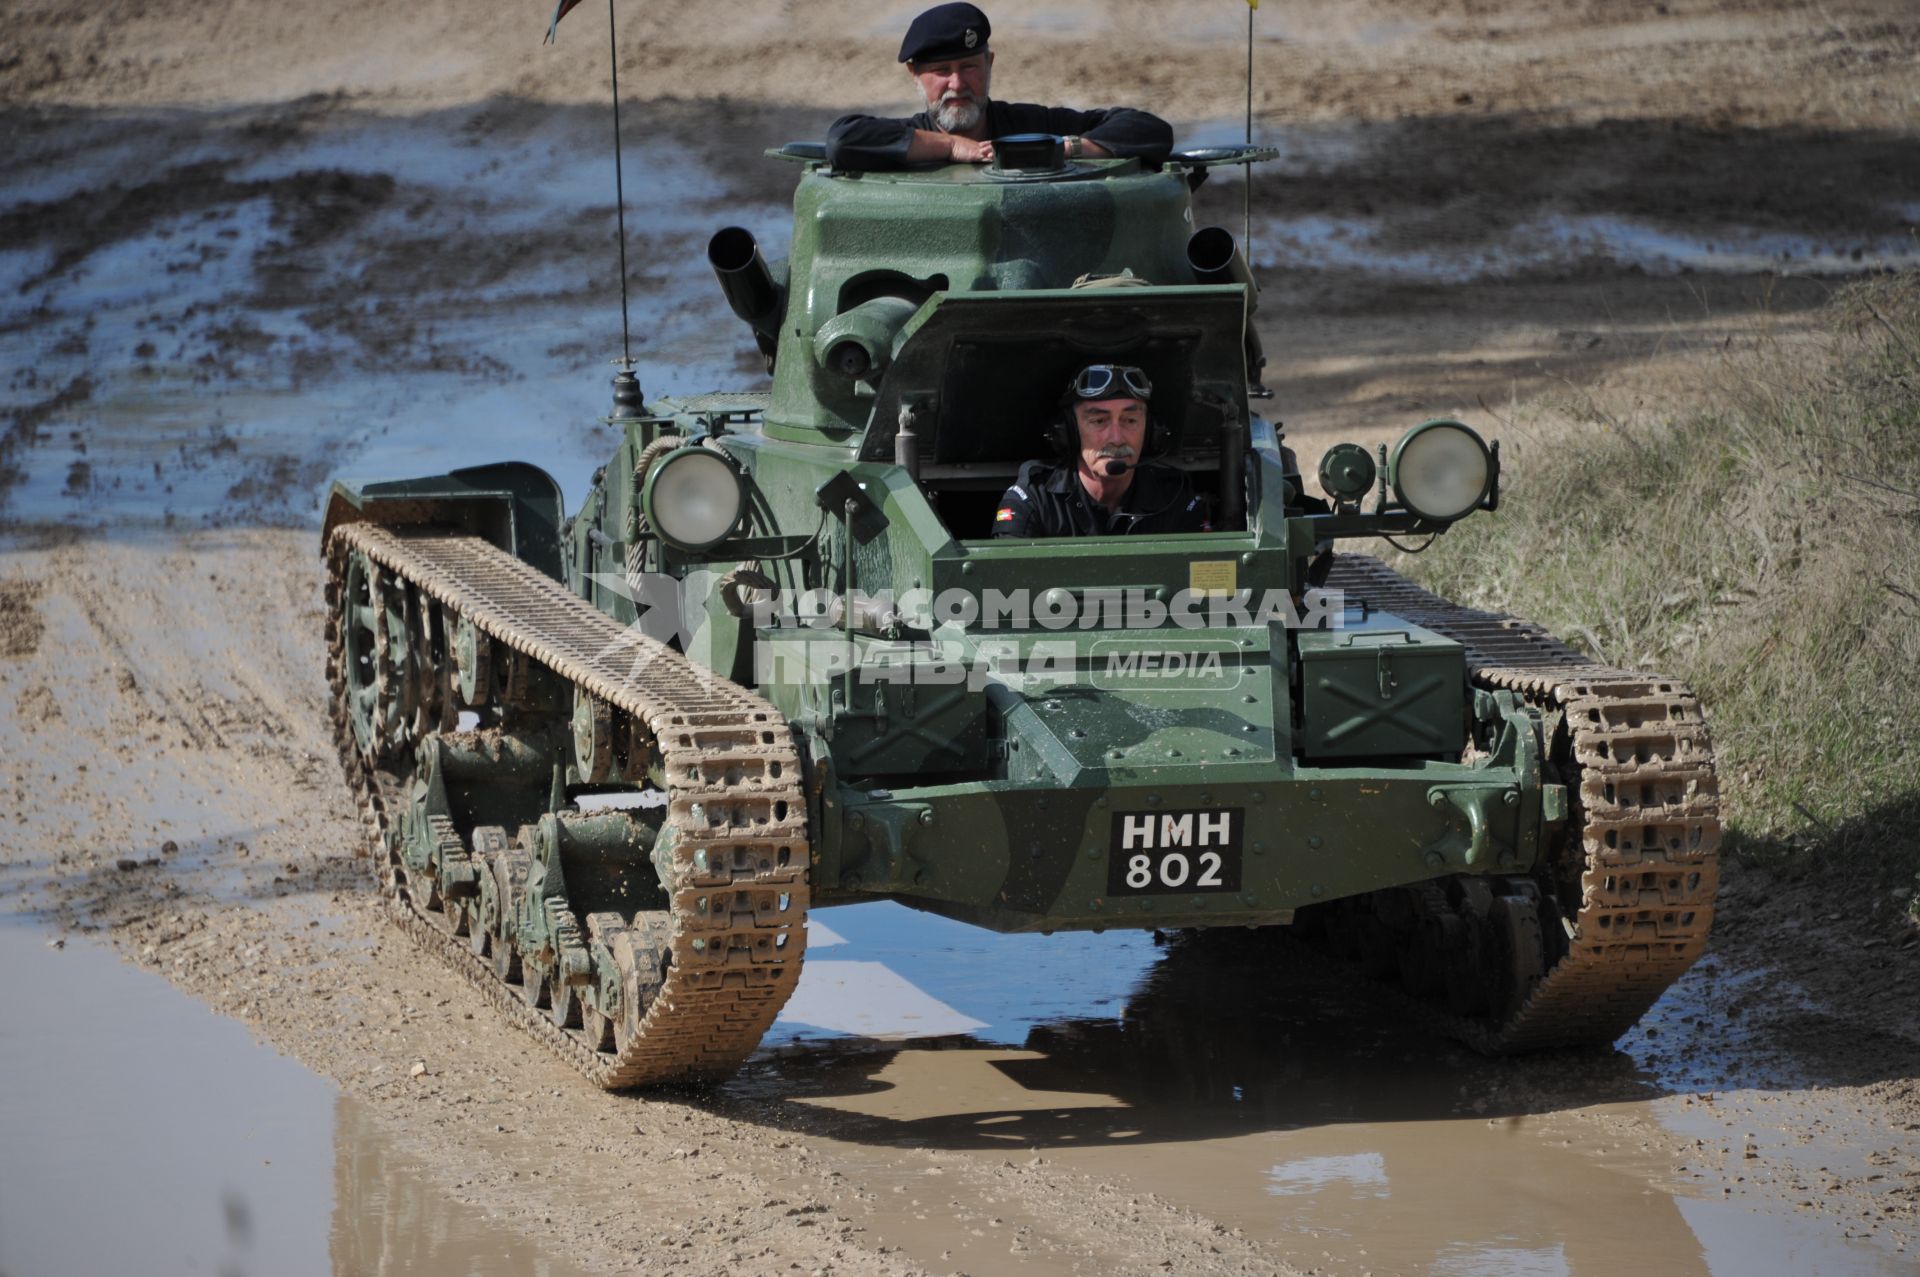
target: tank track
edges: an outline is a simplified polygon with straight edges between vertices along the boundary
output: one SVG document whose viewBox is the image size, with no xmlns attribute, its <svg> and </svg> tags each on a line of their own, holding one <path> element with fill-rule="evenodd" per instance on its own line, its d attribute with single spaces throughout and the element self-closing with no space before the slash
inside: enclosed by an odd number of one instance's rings
<svg viewBox="0 0 1920 1277">
<path fill-rule="evenodd" d="M 1705 718 L 1695 697 L 1678 681 L 1604 666 L 1564 646 L 1538 625 L 1509 616 L 1466 608 L 1430 594 L 1371 557 L 1340 556 L 1327 586 L 1462 643 L 1475 686 L 1514 694 L 1541 711 L 1550 729 L 1550 761 L 1570 793 L 1566 832 L 1531 876 L 1477 881 L 1471 877 L 1372 894 L 1348 905 L 1345 953 L 1374 974 L 1394 973 L 1432 1025 L 1490 1055 L 1613 1042 L 1704 952 L 1712 919 L 1720 827 L 1717 782 Z M 1434 960 L 1452 968 L 1437 979 Z M 1445 992 L 1445 1011 L 1429 995 Z"/>
<path fill-rule="evenodd" d="M 725 1076 L 754 1049 L 796 985 L 804 954 L 810 859 L 801 763 L 786 721 L 766 701 L 624 627 L 526 563 L 473 536 L 361 524 L 336 528 L 329 543 L 327 661 L 338 747 L 347 776 L 361 803 L 392 918 L 410 937 L 468 978 L 506 1016 L 606 1090 Z M 562 919 L 588 931 L 595 962 L 615 964 L 623 1008 L 611 1023 L 560 1024 L 510 981 L 523 967 L 515 954 L 490 963 L 472 936 L 460 937 L 429 882 L 417 890 L 397 852 L 396 822 L 407 807 L 408 769 L 383 767 L 359 747 L 350 721 L 341 602 L 348 560 L 356 553 L 441 606 L 447 633 L 456 618 L 627 713 L 647 734 L 663 773 L 668 805 L 655 863 L 670 866 L 667 910 Z M 435 818 L 444 853 L 509 865 L 504 830 L 482 826 L 465 842 L 450 821 Z"/>
</svg>

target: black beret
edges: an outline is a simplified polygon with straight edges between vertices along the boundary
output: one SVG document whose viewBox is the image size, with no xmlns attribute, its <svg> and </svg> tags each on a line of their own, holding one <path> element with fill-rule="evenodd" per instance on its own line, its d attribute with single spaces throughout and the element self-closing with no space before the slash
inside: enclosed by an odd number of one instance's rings
<svg viewBox="0 0 1920 1277">
<path fill-rule="evenodd" d="M 898 55 L 901 63 L 941 60 L 968 56 L 985 51 L 991 30 L 987 16 L 976 6 L 966 3 L 949 3 L 936 6 L 921 13 L 910 23 Z"/>
</svg>

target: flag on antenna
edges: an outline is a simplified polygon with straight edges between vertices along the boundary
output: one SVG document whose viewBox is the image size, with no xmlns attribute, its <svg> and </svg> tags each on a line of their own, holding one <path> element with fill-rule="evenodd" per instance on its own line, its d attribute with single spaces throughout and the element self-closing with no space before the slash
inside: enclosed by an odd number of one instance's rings
<svg viewBox="0 0 1920 1277">
<path fill-rule="evenodd" d="M 544 43 L 555 43 L 558 22 L 582 1 L 581 0 L 559 0 Z M 1257 0 L 1249 1 L 1257 4 Z"/>
<path fill-rule="evenodd" d="M 1250 10 L 1257 10 L 1259 4 L 1259 0 L 1247 0 Z"/>
</svg>

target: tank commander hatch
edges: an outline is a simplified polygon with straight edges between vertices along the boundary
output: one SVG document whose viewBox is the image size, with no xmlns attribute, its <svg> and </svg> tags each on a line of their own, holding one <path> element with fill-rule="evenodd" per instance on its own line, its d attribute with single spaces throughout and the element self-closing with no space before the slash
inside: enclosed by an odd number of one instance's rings
<svg viewBox="0 0 1920 1277">
<path fill-rule="evenodd" d="M 1054 537 L 1211 531 L 1209 507 L 1182 470 L 1146 459 L 1165 447 L 1164 430 L 1150 415 L 1151 383 L 1139 367 L 1103 363 L 1086 366 L 1075 375 L 1061 399 L 1061 410 L 1047 432 L 1061 463 L 1025 462 L 997 509 L 993 531 L 996 537 Z"/>
<path fill-rule="evenodd" d="M 995 101 L 988 96 L 994 56 L 988 45 L 991 27 L 986 15 L 973 4 L 948 2 L 920 13 L 909 26 L 899 52 L 928 109 L 904 120 L 851 114 L 838 119 L 827 132 L 826 159 L 832 167 L 850 170 L 878 170 L 922 163 L 985 163 L 994 159 L 993 138 L 1025 133 L 1064 135 L 1068 158 L 1138 157 L 1155 164 L 1170 155 L 1174 138 L 1168 123 L 1146 112 L 1124 107 L 1088 110 Z"/>
</svg>

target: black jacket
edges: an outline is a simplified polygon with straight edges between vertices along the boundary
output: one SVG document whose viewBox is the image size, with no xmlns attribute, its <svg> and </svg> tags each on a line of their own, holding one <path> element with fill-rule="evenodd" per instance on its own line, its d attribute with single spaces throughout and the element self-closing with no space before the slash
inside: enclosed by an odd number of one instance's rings
<svg viewBox="0 0 1920 1277">
<path fill-rule="evenodd" d="M 1138 157 L 1156 164 L 1171 154 L 1173 139 L 1171 126 L 1154 115 L 1131 108 L 1084 110 L 988 100 L 988 136 L 997 138 L 1019 133 L 1045 133 L 1080 136 L 1098 143 L 1117 157 Z M 913 130 L 942 131 L 927 111 L 902 120 L 855 114 L 842 117 L 829 128 L 826 144 L 827 161 L 835 168 L 864 171 L 905 167 Z"/>
<path fill-rule="evenodd" d="M 1186 473 L 1172 467 L 1148 463 L 1137 470 L 1117 512 L 1111 512 L 1094 502 L 1078 479 L 1075 464 L 1052 465 L 1032 460 L 1021 467 L 1015 484 L 1002 498 L 992 533 L 997 537 L 1054 537 L 1137 534 L 1148 535 L 1211 530 L 1207 500 L 1195 493 Z"/>
</svg>

